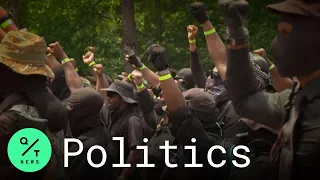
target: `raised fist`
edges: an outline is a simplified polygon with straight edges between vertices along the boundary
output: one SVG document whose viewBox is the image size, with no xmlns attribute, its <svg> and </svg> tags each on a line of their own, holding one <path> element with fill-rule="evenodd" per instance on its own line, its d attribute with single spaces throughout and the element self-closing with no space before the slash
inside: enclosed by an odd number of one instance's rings
<svg viewBox="0 0 320 180">
<path fill-rule="evenodd" d="M 190 25 L 187 27 L 188 35 L 188 39 L 190 40 L 194 40 L 198 31 L 198 27 L 194 25 Z"/>
</svg>

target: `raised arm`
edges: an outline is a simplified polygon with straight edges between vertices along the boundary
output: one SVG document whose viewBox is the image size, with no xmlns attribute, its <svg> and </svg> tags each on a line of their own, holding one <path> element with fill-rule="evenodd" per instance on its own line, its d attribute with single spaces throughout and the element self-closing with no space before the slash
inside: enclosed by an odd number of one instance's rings
<svg viewBox="0 0 320 180">
<path fill-rule="evenodd" d="M 159 45 L 155 44 L 150 46 L 150 53 L 151 55 L 149 60 L 151 61 L 158 72 L 162 90 L 164 100 L 166 104 L 169 115 L 169 120 L 172 126 L 171 132 L 179 141 L 182 145 L 186 145 L 191 143 L 191 138 L 196 138 L 197 140 L 196 145 L 202 147 L 204 144 L 209 146 L 213 144 L 213 140 L 209 137 L 200 121 L 193 115 L 188 107 L 185 99 L 182 93 L 172 77 L 168 69 L 167 58 L 163 48 Z M 208 148 L 206 146 L 202 148 Z"/>
<path fill-rule="evenodd" d="M 160 86 L 160 83 L 157 75 L 151 70 L 147 67 L 141 62 L 140 58 L 134 55 L 126 55 L 126 59 L 125 60 L 130 63 L 130 64 L 134 66 L 141 72 L 144 79 L 150 84 L 154 87 L 157 88 Z"/>
<path fill-rule="evenodd" d="M 83 85 L 80 78 L 72 64 L 70 60 L 64 51 L 58 41 L 49 45 L 48 50 L 52 55 L 59 59 L 60 59 L 64 69 L 66 80 L 66 81 L 71 93 L 75 92 L 74 91 L 83 87 Z"/>
<path fill-rule="evenodd" d="M 190 12 L 201 25 L 202 25 L 205 36 L 207 43 L 208 50 L 211 58 L 217 69 L 222 79 L 225 80 L 226 74 L 226 67 L 227 69 L 226 60 L 226 49 L 218 34 L 215 29 L 211 23 L 207 14 L 203 3 L 196 2 L 191 4 Z"/>
<path fill-rule="evenodd" d="M 162 94 L 167 105 L 169 112 L 173 112 L 178 110 L 187 106 L 186 102 L 179 88 L 176 84 L 170 73 L 168 64 L 167 63 L 167 57 L 164 51 L 164 48 L 159 45 L 155 44 L 153 45 L 152 46 L 148 48 L 151 53 L 150 58 L 150 60 L 158 71 L 159 79 L 159 80 L 161 84 Z"/>
<path fill-rule="evenodd" d="M 103 65 L 99 64 L 96 64 L 93 66 L 94 72 L 96 75 L 96 89 L 100 94 L 103 98 L 106 105 L 108 101 L 107 92 L 105 91 L 101 91 L 100 89 L 108 88 L 109 86 L 109 84 L 106 78 L 105 77 L 104 73 L 104 69 Z"/>
<path fill-rule="evenodd" d="M 187 27 L 189 44 L 190 54 L 190 68 L 192 72 L 192 74 L 197 81 L 195 81 L 197 87 L 201 88 L 205 88 L 206 82 L 206 77 L 201 63 L 200 60 L 198 50 L 197 52 L 196 38 L 195 38 L 199 28 L 193 25 L 190 25 Z"/>
<path fill-rule="evenodd" d="M 139 103 L 140 108 L 144 116 L 144 118 L 146 122 L 149 126 L 155 130 L 158 123 L 158 120 L 159 118 L 156 113 L 154 107 L 154 102 L 147 89 L 143 83 L 144 78 L 143 80 L 141 73 L 137 71 L 134 71 L 132 74 L 132 78 L 135 85 L 137 89 L 137 95 Z"/>
<path fill-rule="evenodd" d="M 227 70 L 225 84 L 229 97 L 232 101 L 237 112 L 241 116 L 269 126 L 275 129 L 279 129 L 281 126 L 281 122 L 285 114 L 284 105 L 287 98 L 288 92 L 277 93 L 273 94 L 263 92 L 259 89 L 258 82 L 254 74 L 252 64 L 249 59 L 248 44 L 244 26 L 244 21 L 246 18 L 248 10 L 248 3 L 243 0 L 233 1 L 231 2 L 227 0 L 220 0 L 220 6 L 224 12 L 225 20 L 228 30 L 228 34 L 229 38 L 227 54 Z"/>
</svg>

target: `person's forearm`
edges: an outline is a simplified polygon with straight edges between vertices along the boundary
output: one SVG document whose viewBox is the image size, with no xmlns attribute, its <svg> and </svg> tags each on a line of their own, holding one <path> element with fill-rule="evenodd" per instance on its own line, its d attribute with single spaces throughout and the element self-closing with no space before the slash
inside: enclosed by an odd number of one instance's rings
<svg viewBox="0 0 320 180">
<path fill-rule="evenodd" d="M 186 107 L 187 105 L 185 99 L 182 94 L 179 88 L 172 77 L 168 79 L 163 81 L 161 81 L 161 85 L 162 93 L 164 100 L 167 105 L 168 111 L 170 112 L 174 112 L 181 108 Z"/>
<path fill-rule="evenodd" d="M 150 69 L 146 67 L 145 69 L 141 70 L 143 77 L 146 81 L 154 87 L 157 88 L 160 86 L 160 82 L 157 75 L 151 70 Z"/>
<path fill-rule="evenodd" d="M 258 91 L 259 90 L 256 78 L 255 77 L 251 61 L 249 57 L 248 48 L 248 44 L 244 44 L 239 46 L 233 46 L 229 45 L 227 51 L 227 65 L 228 63 L 226 75 L 225 86 L 228 92 L 229 98 L 236 104 L 247 97 L 249 95 Z"/>
<path fill-rule="evenodd" d="M 50 55 L 49 57 L 48 55 L 48 59 L 49 60 L 45 61 L 45 64 L 51 68 L 52 69 L 60 65 L 61 65 L 56 59 L 54 56 Z"/>
<path fill-rule="evenodd" d="M 227 63 L 226 60 L 226 48 L 222 41 L 221 40 L 217 32 L 213 33 L 213 34 L 205 36 L 207 43 L 208 49 L 210 56 L 211 59 L 215 65 L 222 79 L 225 80 L 226 74 Z M 210 21 L 209 20 L 202 24 L 203 30 L 205 32 L 206 32 L 213 29 L 214 28 Z"/>
<path fill-rule="evenodd" d="M 153 106 L 154 102 L 149 93 L 147 89 L 145 88 L 138 90 L 137 96 L 138 98 L 140 108 L 142 111 L 142 112 L 146 113 L 150 112 L 155 109 L 154 108 Z"/>
<path fill-rule="evenodd" d="M 65 74 L 67 84 L 71 93 L 75 92 L 74 91 L 83 87 L 83 83 L 82 83 L 80 78 L 78 74 L 74 68 L 71 62 L 70 61 L 65 63 L 64 62 L 63 66 Z M 64 52 L 60 57 L 60 59 L 64 59 L 68 58 L 68 57 Z"/>
<path fill-rule="evenodd" d="M 139 105 L 140 108 L 143 113 L 144 117 L 145 120 L 148 125 L 153 128 L 156 128 L 157 124 L 157 122 L 158 116 L 155 116 L 154 102 L 149 93 L 147 89 L 145 88 L 142 90 L 138 90 L 137 97 L 138 97 Z"/>
<path fill-rule="evenodd" d="M 190 52 L 190 66 L 192 73 L 192 74 L 196 80 L 197 81 L 195 81 L 198 88 L 205 88 L 207 78 L 206 77 L 201 63 L 199 57 L 198 51 L 196 49 L 192 52 L 191 50 Z"/>
<path fill-rule="evenodd" d="M 96 78 L 96 89 L 100 94 L 103 98 L 105 103 L 107 103 L 108 102 L 107 93 L 106 91 L 102 91 L 99 89 L 108 88 L 109 86 L 108 82 L 104 75 L 97 75 Z"/>
<path fill-rule="evenodd" d="M 138 162 L 139 161 L 141 152 L 137 150 L 131 150 L 127 159 L 127 164 L 131 164 L 131 167 L 129 168 L 124 168 L 121 173 L 121 177 L 130 177 L 130 176 L 133 172 L 135 168 L 135 167 Z"/>
<path fill-rule="evenodd" d="M 273 86 L 277 92 L 280 92 L 284 90 L 289 89 L 292 87 L 293 83 L 293 81 L 289 78 L 282 78 L 278 73 L 277 67 L 275 66 L 274 68 L 270 70 L 271 78 L 271 79 Z"/>
<path fill-rule="evenodd" d="M 197 48 L 196 43 L 189 43 L 189 48 L 191 53 L 192 52 L 196 51 Z"/>
</svg>

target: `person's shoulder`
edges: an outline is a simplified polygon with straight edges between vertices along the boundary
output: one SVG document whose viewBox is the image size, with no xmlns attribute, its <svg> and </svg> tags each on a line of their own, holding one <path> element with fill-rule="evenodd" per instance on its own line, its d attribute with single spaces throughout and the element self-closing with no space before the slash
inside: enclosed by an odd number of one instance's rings
<svg viewBox="0 0 320 180">
<path fill-rule="evenodd" d="M 128 123 L 135 123 L 140 124 L 140 117 L 136 115 L 133 115 L 128 118 Z"/>
</svg>

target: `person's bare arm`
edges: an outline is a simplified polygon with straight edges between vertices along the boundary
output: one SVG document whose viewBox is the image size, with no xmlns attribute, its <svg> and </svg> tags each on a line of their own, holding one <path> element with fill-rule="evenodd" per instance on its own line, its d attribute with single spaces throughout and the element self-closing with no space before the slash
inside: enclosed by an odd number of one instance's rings
<svg viewBox="0 0 320 180">
<path fill-rule="evenodd" d="M 160 86 L 160 83 L 157 75 L 151 70 L 142 63 L 139 57 L 132 55 L 133 56 L 126 55 L 125 58 L 125 60 L 135 67 L 141 72 L 144 79 L 150 84 L 154 87 L 157 88 Z"/>
<path fill-rule="evenodd" d="M 147 67 L 144 69 L 139 71 L 143 72 L 142 73 L 143 78 L 154 87 L 157 88 L 160 86 L 160 82 L 157 75 L 151 70 Z"/>
<path fill-rule="evenodd" d="M 68 60 L 68 57 L 64 51 L 58 41 L 49 45 L 49 52 L 57 58 L 61 60 L 63 60 L 66 62 L 62 62 L 65 74 L 67 84 L 71 93 L 75 92 L 74 91 L 83 87 L 83 85 L 79 76 L 75 69 L 70 61 L 66 61 Z"/>
<path fill-rule="evenodd" d="M 161 85 L 162 93 L 165 103 L 166 101 L 167 107 L 169 112 L 174 112 L 182 108 L 187 107 L 187 105 L 185 99 L 182 94 L 179 88 L 172 77 L 166 80 L 160 81 Z"/>
<path fill-rule="evenodd" d="M 217 69 L 223 81 L 224 79 L 225 81 L 226 73 L 226 49 L 219 36 L 211 23 L 208 15 L 207 14 L 206 9 L 204 4 L 199 2 L 195 2 L 190 5 L 190 11 L 191 13 L 198 22 L 202 25 L 205 36 L 207 43 L 208 50 L 211 58 Z"/>
<path fill-rule="evenodd" d="M 45 60 L 45 64 L 51 68 L 52 69 L 53 69 L 58 66 L 61 65 L 60 62 L 58 62 L 56 58 L 50 53 L 47 57 L 48 57 L 46 61 Z"/>
<path fill-rule="evenodd" d="M 109 84 L 107 80 L 104 75 L 104 69 L 102 65 L 101 64 L 97 64 L 92 67 L 96 70 L 94 71 L 96 75 L 96 89 L 100 94 L 103 98 L 105 103 L 107 104 L 108 100 L 107 96 L 107 92 L 106 91 L 102 91 L 101 89 L 108 88 L 109 86 Z"/>
<path fill-rule="evenodd" d="M 294 82 L 289 78 L 285 78 L 281 77 L 278 73 L 277 67 L 275 65 L 270 71 L 271 79 L 273 86 L 277 92 L 280 92 L 284 90 L 289 89 L 291 88 Z"/>
<path fill-rule="evenodd" d="M 222 41 L 221 40 L 217 32 L 215 32 L 211 34 L 205 36 L 209 53 L 211 59 L 215 65 L 223 81 L 224 79 L 225 81 L 226 75 L 227 62 L 226 59 L 226 48 Z M 211 32 L 214 28 L 210 21 L 209 20 L 202 24 L 203 30 L 205 32 L 209 32 L 211 29 Z"/>
</svg>

